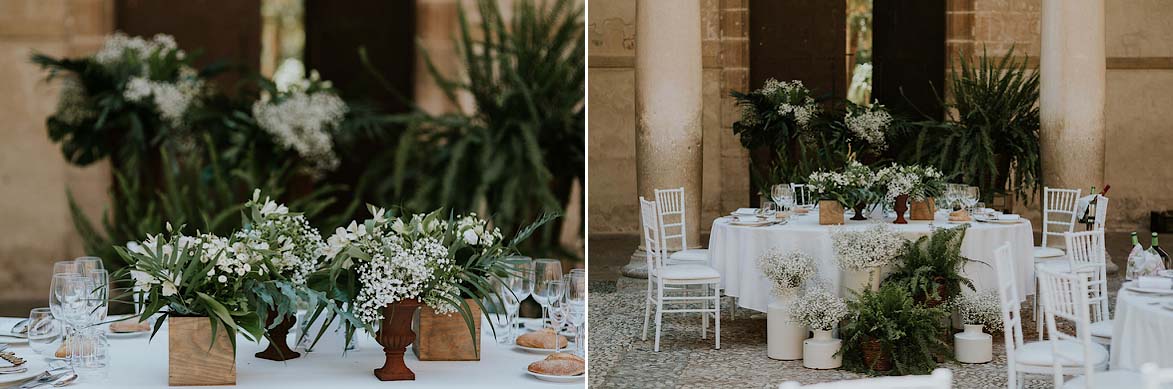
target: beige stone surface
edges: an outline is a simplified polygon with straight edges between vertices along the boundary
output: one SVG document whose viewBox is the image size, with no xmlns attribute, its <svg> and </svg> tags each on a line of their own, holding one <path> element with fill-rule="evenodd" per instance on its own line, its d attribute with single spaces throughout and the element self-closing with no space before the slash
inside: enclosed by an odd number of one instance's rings
<svg viewBox="0 0 1173 389">
<path fill-rule="evenodd" d="M 634 84 L 634 68 L 589 68 L 588 99 L 590 103 L 588 114 L 588 201 L 589 233 L 622 232 L 635 232 L 638 228 L 638 196 L 636 186 Z"/>
</svg>

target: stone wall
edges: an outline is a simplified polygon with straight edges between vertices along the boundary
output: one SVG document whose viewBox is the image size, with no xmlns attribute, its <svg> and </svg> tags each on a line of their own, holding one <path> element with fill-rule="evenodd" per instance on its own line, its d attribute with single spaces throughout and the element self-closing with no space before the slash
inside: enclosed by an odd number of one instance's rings
<svg viewBox="0 0 1173 389">
<path fill-rule="evenodd" d="M 56 56 L 81 56 L 95 52 L 113 27 L 113 0 L 0 0 L 0 118 L 4 118 L 4 125 L 0 127 L 0 225 L 0 289 L 0 306 L 12 301 L 34 301 L 43 306 L 49 285 L 52 262 L 83 255 L 82 241 L 74 229 L 66 198 L 66 189 L 70 190 L 91 217 L 97 217 L 109 199 L 106 194 L 110 179 L 109 169 L 105 164 L 84 168 L 73 167 L 65 161 L 57 146 L 48 139 L 44 120 L 55 109 L 58 85 L 44 82 L 45 73 L 27 60 L 34 51 Z"/>
<path fill-rule="evenodd" d="M 588 212 L 590 233 L 636 233 L 638 229 L 638 197 L 636 185 L 635 89 L 636 2 L 627 0 L 590 0 L 588 4 L 588 146 L 589 183 Z M 728 91 L 748 89 L 748 17 L 747 0 L 701 0 L 702 28 L 703 106 L 702 124 L 703 159 L 701 230 L 706 232 L 710 226 L 705 222 L 746 203 L 748 196 L 748 156 L 730 130 L 738 112 Z"/>
</svg>

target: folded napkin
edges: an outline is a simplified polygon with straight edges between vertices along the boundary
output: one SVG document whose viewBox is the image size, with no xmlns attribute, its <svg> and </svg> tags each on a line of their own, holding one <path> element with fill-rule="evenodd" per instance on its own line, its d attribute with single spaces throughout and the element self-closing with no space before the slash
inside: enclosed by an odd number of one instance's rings
<svg viewBox="0 0 1173 389">
<path fill-rule="evenodd" d="M 1149 289 L 1173 289 L 1173 279 L 1156 276 L 1140 276 L 1137 282 L 1138 288 Z"/>
<path fill-rule="evenodd" d="M 740 215 L 736 217 L 736 218 L 738 222 L 747 223 L 753 222 L 757 222 L 758 220 L 757 216 L 751 215 Z"/>
<path fill-rule="evenodd" d="M 756 214 L 757 208 L 740 208 L 733 212 L 733 214 L 738 215 L 752 215 Z"/>
<path fill-rule="evenodd" d="M 1006 221 L 1012 220 L 1016 220 L 1020 219 L 1020 215 L 1016 214 L 1002 214 L 998 216 L 999 221 L 1000 220 L 1008 220 Z"/>
</svg>

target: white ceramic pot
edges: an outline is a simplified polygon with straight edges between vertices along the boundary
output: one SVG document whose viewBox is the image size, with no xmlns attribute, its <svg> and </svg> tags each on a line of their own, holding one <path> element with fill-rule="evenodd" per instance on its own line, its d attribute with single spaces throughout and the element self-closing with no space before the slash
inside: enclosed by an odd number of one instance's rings
<svg viewBox="0 0 1173 389">
<path fill-rule="evenodd" d="M 807 338 L 808 331 L 805 325 L 793 322 L 790 314 L 791 308 L 797 296 L 797 287 L 778 295 L 768 307 L 767 318 L 767 330 L 768 358 L 783 360 L 797 360 L 803 358 L 803 340 Z"/>
<path fill-rule="evenodd" d="M 803 341 L 803 366 L 812 369 L 833 369 L 841 367 L 842 363 L 842 355 L 836 355 L 839 351 L 841 347 L 842 341 L 833 337 L 832 332 L 825 330 L 813 330 L 814 336 L 810 339 Z"/>
<path fill-rule="evenodd" d="M 842 270 L 840 273 L 841 277 L 840 284 L 840 296 L 846 299 L 854 299 L 857 295 L 861 293 L 866 289 L 870 288 L 872 282 L 871 271 L 867 270 Z"/>
<path fill-rule="evenodd" d="M 955 357 L 959 363 L 987 363 L 993 360 L 992 351 L 992 336 L 982 332 L 982 325 L 978 324 L 964 324 L 964 331 L 954 335 Z"/>
</svg>

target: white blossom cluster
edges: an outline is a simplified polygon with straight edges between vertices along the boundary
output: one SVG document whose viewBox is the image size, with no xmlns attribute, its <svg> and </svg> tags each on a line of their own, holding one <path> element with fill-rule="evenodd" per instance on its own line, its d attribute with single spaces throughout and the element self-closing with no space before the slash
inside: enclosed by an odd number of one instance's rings
<svg viewBox="0 0 1173 389">
<path fill-rule="evenodd" d="M 832 241 L 840 269 L 850 271 L 858 271 L 872 269 L 890 264 L 903 254 L 905 238 L 897 231 L 883 223 L 877 223 L 863 230 L 852 230 L 845 227 L 838 228 L 832 232 Z"/>
<path fill-rule="evenodd" d="M 119 31 L 106 38 L 101 49 L 94 56 L 94 61 L 104 65 L 111 65 L 125 60 L 129 54 L 141 63 L 147 62 L 156 51 L 161 56 L 174 51 L 177 59 L 184 59 L 186 53 L 178 48 L 174 37 L 166 34 L 156 34 L 150 41 L 137 36 L 131 37 Z"/>
<path fill-rule="evenodd" d="M 326 248 L 320 234 L 302 214 L 290 214 L 285 205 L 276 202 L 267 197 L 261 202 L 260 191 L 256 190 L 251 201 L 245 204 L 260 218 L 251 220 L 251 224 L 234 234 L 236 251 L 245 253 L 258 259 L 266 259 L 275 267 L 271 270 L 288 278 L 295 284 L 304 284 L 306 277 L 318 267 L 318 260 Z"/>
<path fill-rule="evenodd" d="M 465 243 L 471 246 L 491 246 L 502 238 L 502 234 L 498 228 L 489 229 L 487 221 L 477 216 L 477 213 L 471 213 L 456 220 L 456 233 Z"/>
<path fill-rule="evenodd" d="M 848 307 L 844 300 L 823 288 L 812 288 L 791 307 L 791 318 L 796 322 L 806 325 L 813 330 L 822 330 L 829 331 L 833 329 L 835 325 L 849 314 Z"/>
<path fill-rule="evenodd" d="M 358 304 L 356 314 L 364 323 L 375 324 L 383 319 L 383 307 L 401 300 L 424 297 L 426 287 L 433 282 L 439 268 L 452 265 L 447 248 L 436 238 L 424 238 L 407 247 L 392 245 L 388 254 L 378 253 L 373 256 L 370 261 L 360 264 L 358 268 L 359 280 L 362 286 L 357 297 Z"/>
<path fill-rule="evenodd" d="M 814 116 L 818 114 L 819 108 L 809 91 L 800 80 L 782 81 L 770 78 L 765 83 L 759 92 L 772 102 L 777 102 L 777 113 L 782 116 L 791 116 L 799 126 L 806 127 Z"/>
<path fill-rule="evenodd" d="M 195 237 L 178 234 L 169 239 L 160 234 L 148 236 L 143 242 L 128 242 L 126 246 L 128 251 L 151 258 L 153 261 L 137 261 L 129 272 L 138 288 L 145 290 L 155 285 L 159 285 L 162 296 L 167 297 L 176 295 L 182 286 L 183 275 L 182 271 L 192 259 L 204 263 L 215 261 L 214 268 L 208 273 L 209 277 L 217 278 L 220 283 L 227 283 L 230 278 L 234 279 L 248 273 L 252 270 L 247 258 L 241 258 L 234 251 L 228 239 L 210 234 L 201 234 Z M 173 232 L 169 222 L 167 228 L 168 232 Z M 216 269 L 223 273 L 216 277 Z M 191 258 L 199 252 L 198 258 Z M 264 269 L 258 269 L 259 274 Z"/>
<path fill-rule="evenodd" d="M 776 247 L 769 250 L 758 259 L 759 268 L 767 278 L 773 282 L 775 292 L 780 295 L 785 294 L 802 285 L 817 272 L 814 258 L 799 250 L 787 251 L 780 247 Z"/>
<path fill-rule="evenodd" d="M 125 99 L 132 102 L 147 102 L 148 97 L 160 115 L 167 123 L 174 127 L 179 127 L 183 125 L 185 116 L 189 109 L 193 107 L 204 90 L 204 81 L 196 76 L 193 69 L 182 67 L 181 76 L 174 82 L 155 81 L 145 77 L 133 77 L 127 83 L 123 93 Z"/>
<path fill-rule="evenodd" d="M 279 99 L 257 101 L 252 108 L 253 115 L 262 129 L 270 134 L 278 145 L 294 150 L 311 164 L 311 174 L 319 175 L 337 168 L 339 160 L 334 151 L 331 130 L 341 122 L 348 110 L 346 103 L 335 94 L 323 91 L 309 94 L 299 91 L 294 91 Z"/>
<path fill-rule="evenodd" d="M 740 122 L 744 125 L 750 127 L 757 127 L 761 122 L 758 110 L 751 104 L 742 104 L 740 107 Z"/>
<path fill-rule="evenodd" d="M 99 51 L 93 58 L 95 62 L 109 68 L 132 66 L 132 77 L 124 84 L 123 97 L 130 102 L 152 104 L 166 123 L 174 127 L 182 127 L 187 111 L 194 106 L 205 89 L 204 81 L 200 78 L 197 71 L 186 64 L 179 63 L 177 74 L 153 74 L 151 65 L 152 57 L 165 58 L 173 53 L 177 60 L 185 59 L 185 52 L 177 47 L 176 41 L 171 35 L 157 34 L 150 41 L 139 37 L 131 37 L 119 32 L 108 37 Z"/>
<path fill-rule="evenodd" d="M 75 77 L 64 77 L 61 87 L 59 97 L 54 115 L 57 119 L 66 124 L 71 125 L 78 125 L 87 120 L 98 117 L 98 112 L 87 101 L 88 95 L 83 84 Z"/>
<path fill-rule="evenodd" d="M 863 140 L 878 150 L 882 151 L 887 148 L 886 139 L 886 132 L 893 119 L 891 115 L 885 110 L 883 106 L 877 103 L 869 107 L 860 109 L 857 113 L 850 109 L 846 112 L 845 121 L 846 127 L 858 138 Z"/>
<path fill-rule="evenodd" d="M 1002 315 L 999 297 L 996 289 L 987 289 L 968 295 L 963 294 L 956 297 L 950 304 L 956 309 L 964 324 L 982 324 L 987 331 L 996 331 L 1002 329 Z"/>
<path fill-rule="evenodd" d="M 927 197 L 931 197 L 930 188 L 941 184 L 943 176 L 939 170 L 933 167 L 924 167 L 916 165 L 909 166 L 893 164 L 878 171 L 876 175 L 876 182 L 886 187 L 885 199 L 891 203 L 897 196 L 907 194 L 914 201 L 924 201 Z"/>
<path fill-rule="evenodd" d="M 850 160 L 842 172 L 824 171 L 812 172 L 808 177 L 807 183 L 813 191 L 823 194 L 827 194 L 838 193 L 848 189 L 857 188 L 867 188 L 872 186 L 875 182 L 876 178 L 871 169 L 855 160 Z"/>
</svg>

